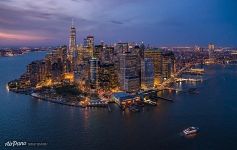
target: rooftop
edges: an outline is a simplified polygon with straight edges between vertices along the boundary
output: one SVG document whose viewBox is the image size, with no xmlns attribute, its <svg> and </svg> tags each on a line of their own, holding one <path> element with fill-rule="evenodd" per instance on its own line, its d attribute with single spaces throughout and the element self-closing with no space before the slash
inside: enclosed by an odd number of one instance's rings
<svg viewBox="0 0 237 150">
<path fill-rule="evenodd" d="M 113 94 L 115 98 L 119 99 L 120 101 L 123 100 L 134 98 L 134 96 L 124 92 L 117 92 L 119 93 L 115 93 Z"/>
</svg>

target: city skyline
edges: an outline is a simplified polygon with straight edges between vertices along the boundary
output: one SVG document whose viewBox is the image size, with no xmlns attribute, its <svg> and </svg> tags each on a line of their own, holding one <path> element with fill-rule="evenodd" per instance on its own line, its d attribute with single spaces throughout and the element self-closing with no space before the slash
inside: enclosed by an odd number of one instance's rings
<svg viewBox="0 0 237 150">
<path fill-rule="evenodd" d="M 69 29 L 72 17 L 75 21 L 75 26 L 77 29 L 78 43 L 82 43 L 85 36 L 92 35 L 96 37 L 95 42 L 97 43 L 102 40 L 111 43 L 115 43 L 120 41 L 143 42 L 156 46 L 188 46 L 197 44 L 203 46 L 210 42 L 224 46 L 237 46 L 236 40 L 237 34 L 235 27 L 237 23 L 235 13 L 236 2 L 232 1 L 225 2 L 222 0 L 203 2 L 205 1 L 196 1 L 188 2 L 186 1 L 178 2 L 171 0 L 167 2 L 163 0 L 158 1 L 150 0 L 145 2 L 132 0 L 119 2 L 120 1 L 111 1 L 105 0 L 100 2 L 93 0 L 88 1 L 84 0 L 59 1 L 51 0 L 47 0 L 39 2 L 33 2 L 26 0 L 21 1 L 9 0 L 0 1 L 0 8 L 1 14 L 0 23 L 0 46 L 40 46 L 69 44 L 67 40 L 69 35 L 64 32 Z"/>
<path fill-rule="evenodd" d="M 1 98 L 0 113 L 0 149 L 43 149 L 56 150 L 60 149 L 101 150 L 124 150 L 191 149 L 234 149 L 236 143 L 237 119 L 237 91 L 237 17 L 236 13 L 237 3 L 233 0 L 226 1 L 222 0 L 137 0 L 42 0 L 38 1 L 26 0 L 0 0 L 0 94 Z"/>
</svg>

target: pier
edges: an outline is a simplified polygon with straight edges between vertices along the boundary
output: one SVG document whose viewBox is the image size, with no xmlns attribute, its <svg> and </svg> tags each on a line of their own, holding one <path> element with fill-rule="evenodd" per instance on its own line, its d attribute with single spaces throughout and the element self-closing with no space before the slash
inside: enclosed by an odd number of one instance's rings
<svg viewBox="0 0 237 150">
<path fill-rule="evenodd" d="M 190 81 L 191 82 L 202 82 L 203 80 L 204 79 L 200 79 L 186 78 L 176 78 L 176 82 Z"/>
<path fill-rule="evenodd" d="M 187 70 L 182 73 L 189 74 L 198 75 L 202 75 L 206 72 L 205 71 L 204 69 L 195 69 L 191 68 L 190 70 Z"/>
<path fill-rule="evenodd" d="M 183 90 L 175 88 L 169 87 L 164 87 L 160 89 L 159 90 L 159 91 L 168 90 L 178 92 L 183 92 Z"/>
<path fill-rule="evenodd" d="M 94 102 L 87 104 L 87 107 L 108 107 L 108 103 L 100 102 L 92 103 Z"/>
<path fill-rule="evenodd" d="M 162 89 L 158 90 L 154 90 L 144 91 L 144 93 L 142 94 L 146 95 L 150 95 L 151 98 L 149 99 L 159 99 L 171 102 L 174 102 L 174 100 L 167 98 L 159 96 L 158 96 L 157 92 L 158 94 L 159 91 L 166 90 L 181 91 L 183 91 L 178 89 L 165 87 Z M 144 102 L 146 101 L 145 99 Z"/>
</svg>

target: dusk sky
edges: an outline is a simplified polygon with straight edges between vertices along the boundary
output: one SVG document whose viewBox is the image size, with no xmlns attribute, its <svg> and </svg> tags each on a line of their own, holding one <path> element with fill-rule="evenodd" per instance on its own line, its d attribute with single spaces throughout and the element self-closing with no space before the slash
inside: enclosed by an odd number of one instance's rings
<svg viewBox="0 0 237 150">
<path fill-rule="evenodd" d="M 68 43 L 69 29 L 73 17 L 77 31 L 77 37 L 78 43 L 82 43 L 84 37 L 88 35 L 94 35 L 97 43 L 102 40 L 108 43 L 113 43 L 121 41 L 139 42 L 143 41 L 147 44 L 158 46 L 191 46 L 196 44 L 201 46 L 205 46 L 210 42 L 220 46 L 233 46 L 237 47 L 237 0 L 36 0 L 0 0 L 0 46 L 40 46 L 53 45 L 55 46 Z"/>
</svg>

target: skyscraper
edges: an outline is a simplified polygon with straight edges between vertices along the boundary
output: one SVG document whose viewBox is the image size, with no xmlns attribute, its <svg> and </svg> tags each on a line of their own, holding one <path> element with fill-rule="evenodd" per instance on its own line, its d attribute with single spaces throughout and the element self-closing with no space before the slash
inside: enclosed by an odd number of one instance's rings
<svg viewBox="0 0 237 150">
<path fill-rule="evenodd" d="M 107 91 L 111 91 L 117 88 L 118 86 L 118 76 L 116 72 L 115 73 L 116 68 L 115 68 L 114 64 L 110 63 L 106 63 L 104 64 L 100 64 L 99 73 L 99 82 L 100 88 Z"/>
<path fill-rule="evenodd" d="M 169 53 L 162 54 L 162 79 L 165 80 L 170 78 L 174 73 L 174 53 L 172 52 L 167 52 Z"/>
<path fill-rule="evenodd" d="M 144 89 L 150 89 L 154 87 L 154 66 L 153 62 L 151 58 L 144 58 L 144 60 L 142 60 L 141 65 L 142 69 L 141 70 L 141 88 Z"/>
<path fill-rule="evenodd" d="M 98 75 L 99 63 L 98 59 L 94 58 L 93 58 L 91 59 L 90 60 L 90 80 L 91 92 L 94 93 L 95 93 L 98 87 Z"/>
<path fill-rule="evenodd" d="M 64 45 L 64 46 L 59 47 L 57 50 L 58 56 L 59 54 L 58 58 L 60 58 L 63 64 L 63 73 L 67 73 L 68 72 L 67 63 L 67 58 L 68 60 L 67 55 L 67 46 Z"/>
<path fill-rule="evenodd" d="M 114 54 L 114 47 L 110 46 L 106 46 L 106 48 L 104 45 L 102 55 L 102 62 L 105 63 L 114 63 L 115 61 L 115 60 L 114 57 L 115 59 Z"/>
<path fill-rule="evenodd" d="M 77 48 L 76 41 L 76 28 L 74 26 L 73 20 L 72 23 L 70 30 L 69 43 L 68 53 L 68 57 L 70 61 L 73 61 L 73 57 L 77 57 L 76 54 L 77 56 L 76 52 Z"/>
<path fill-rule="evenodd" d="M 125 53 L 129 51 L 129 47 L 128 43 L 117 43 L 116 48 L 115 46 L 117 53 L 118 51 L 121 55 L 121 53 Z"/>
<path fill-rule="evenodd" d="M 88 35 L 84 42 L 85 47 L 86 47 L 88 52 L 91 58 L 92 56 L 93 58 L 94 46 L 94 36 L 89 35 L 89 37 Z"/>
<path fill-rule="evenodd" d="M 103 45 L 95 45 L 94 51 L 93 52 L 93 56 L 99 60 L 101 61 L 102 57 L 103 47 Z"/>
<path fill-rule="evenodd" d="M 137 64 L 138 66 L 138 59 L 136 54 L 132 54 L 131 52 L 128 52 L 120 54 L 120 71 L 119 75 L 120 83 L 120 89 L 127 92 L 137 92 L 140 88 L 140 81 L 138 72 L 140 72 L 136 69 L 138 69 Z"/>
<path fill-rule="evenodd" d="M 162 51 L 155 49 L 151 49 L 153 50 L 147 50 L 144 52 L 144 56 L 145 58 L 149 58 L 152 59 L 152 60 L 154 64 L 154 71 L 155 75 L 154 80 L 154 84 L 155 86 L 159 86 L 159 85 L 162 81 Z"/>
<path fill-rule="evenodd" d="M 52 80 L 56 82 L 57 82 L 61 81 L 63 73 L 63 63 L 61 59 L 59 57 L 52 65 Z"/>
<path fill-rule="evenodd" d="M 144 59 L 144 56 L 145 46 L 143 42 L 142 43 L 140 46 L 140 53 L 141 59 Z"/>
<path fill-rule="evenodd" d="M 42 81 L 45 80 L 46 76 L 46 66 L 44 61 L 42 60 L 36 60 L 38 61 L 34 61 L 27 66 L 27 73 L 29 77 L 30 84 L 32 87 L 36 87 L 37 84 Z"/>
<path fill-rule="evenodd" d="M 140 80 L 139 83 L 141 86 L 141 61 L 143 60 L 144 52 L 142 52 L 141 48 L 137 45 L 133 47 L 132 52 L 133 54 L 137 55 L 137 66 L 136 64 L 137 67 L 136 72 L 137 70 L 137 75 L 138 75 Z"/>
<path fill-rule="evenodd" d="M 208 47 L 209 59 L 213 60 L 215 58 L 214 54 L 215 46 L 214 44 L 209 44 Z"/>
</svg>

